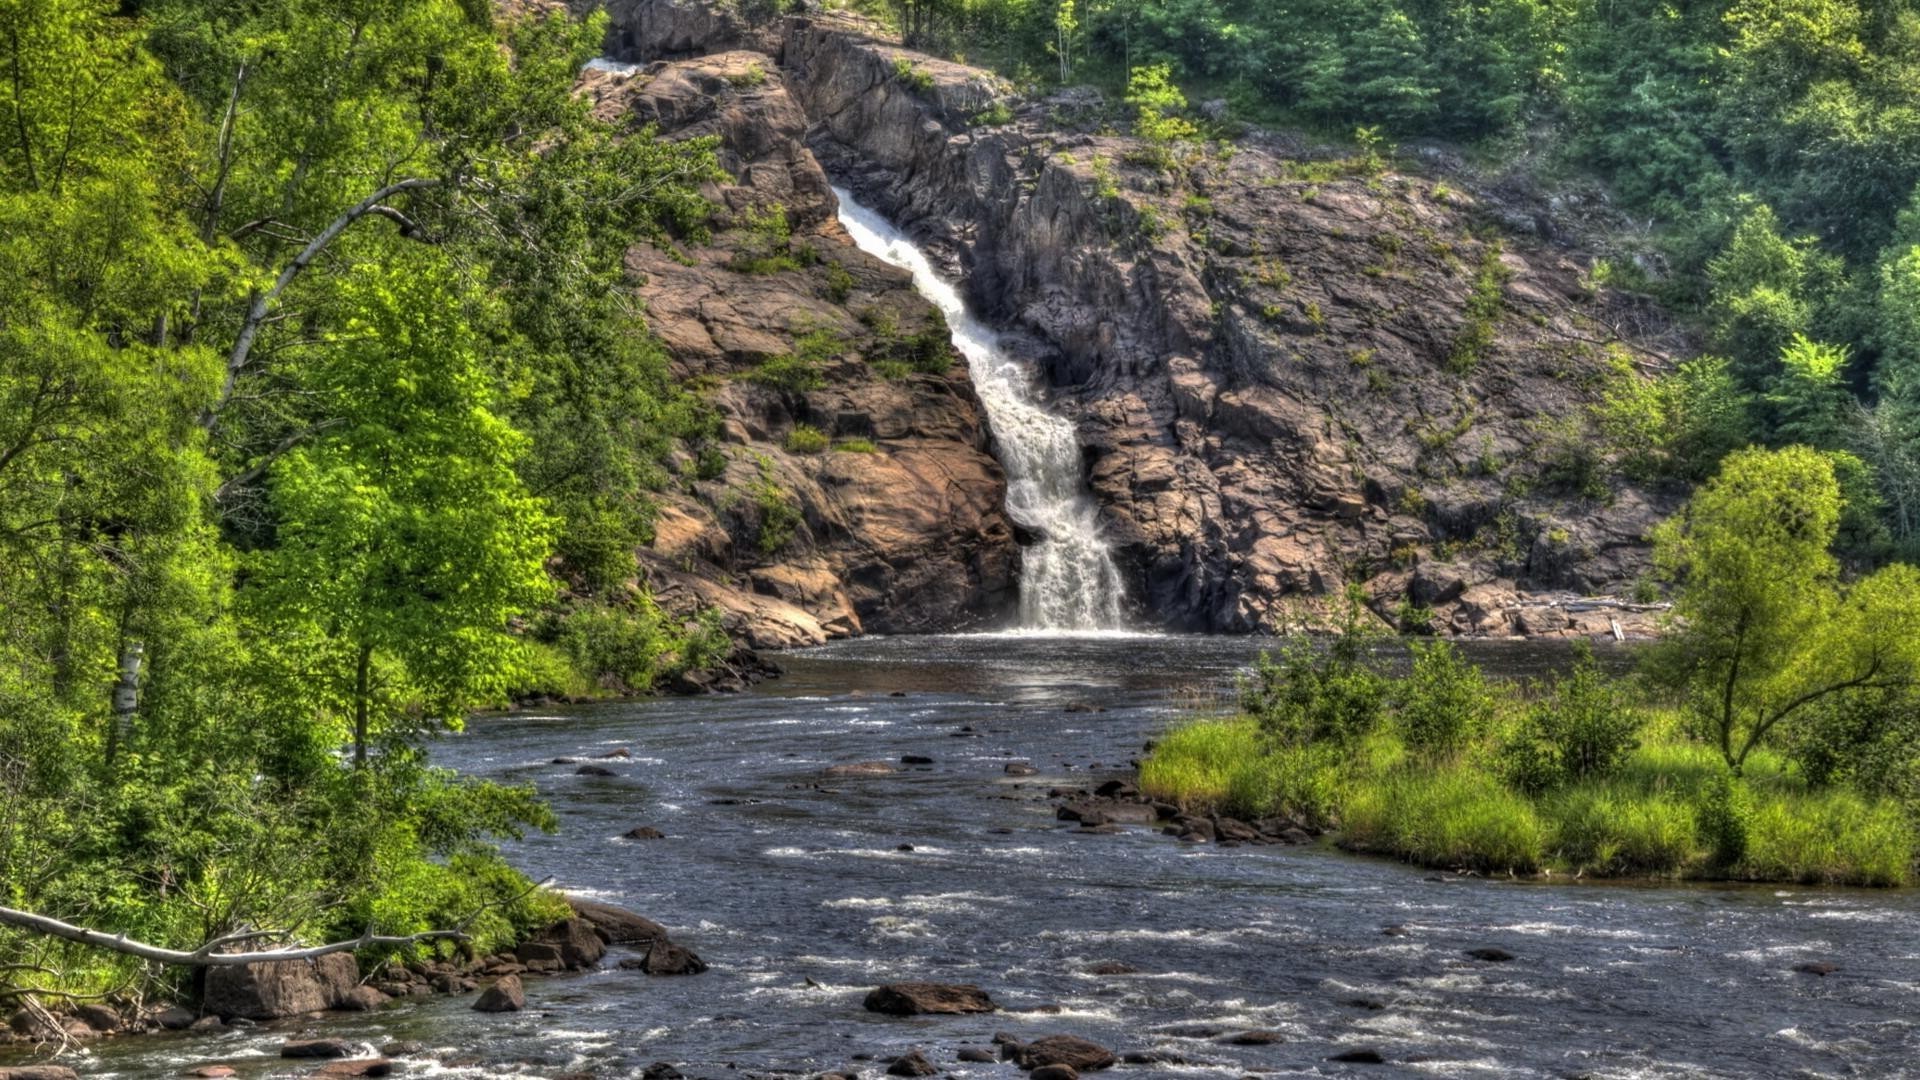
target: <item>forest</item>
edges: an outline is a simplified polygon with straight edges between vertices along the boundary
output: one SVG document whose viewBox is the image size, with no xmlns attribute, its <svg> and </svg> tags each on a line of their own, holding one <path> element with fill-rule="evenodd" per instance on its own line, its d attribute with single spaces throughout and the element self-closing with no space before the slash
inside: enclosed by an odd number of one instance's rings
<svg viewBox="0 0 1920 1080">
<path fill-rule="evenodd" d="M 729 647 L 715 625 L 671 620 L 628 587 L 667 447 L 704 438 L 712 418 L 667 379 L 664 359 L 621 289 L 623 253 L 635 236 L 697 235 L 706 211 L 696 189 L 715 170 L 709 143 L 616 138 L 570 96 L 576 70 L 599 50 L 603 19 L 495 19 L 488 5 L 441 0 L 258 3 L 7 0 L 0 11 L 0 624 L 0 905 L 49 912 L 142 939 L 190 946 L 245 925 L 331 938 L 428 930 L 484 912 L 472 932 L 485 948 L 550 919 L 552 902 L 495 859 L 487 840 L 554 821 L 528 788 L 465 780 L 427 763 L 425 741 L 519 692 L 640 691 Z M 135 977 L 140 966 L 18 931 L 0 929 L 10 982 L 98 994 Z"/>
</svg>

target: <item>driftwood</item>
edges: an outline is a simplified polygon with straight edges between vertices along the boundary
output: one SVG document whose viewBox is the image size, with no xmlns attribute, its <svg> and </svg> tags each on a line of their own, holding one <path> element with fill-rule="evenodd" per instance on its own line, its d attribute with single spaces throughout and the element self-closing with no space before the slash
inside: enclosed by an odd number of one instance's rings
<svg viewBox="0 0 1920 1080">
<path fill-rule="evenodd" d="M 436 940 L 468 941 L 469 935 L 460 930 L 440 930 L 400 936 L 375 935 L 370 929 L 358 938 L 316 946 L 245 952 L 218 952 L 221 948 L 266 937 L 282 936 L 281 932 L 247 932 L 219 936 L 191 951 L 169 949 L 133 940 L 122 934 L 110 934 L 25 911 L 0 906 L 0 923 L 161 963 L 189 967 L 240 966 L 256 963 L 301 960 L 371 947 L 395 947 Z"/>
</svg>

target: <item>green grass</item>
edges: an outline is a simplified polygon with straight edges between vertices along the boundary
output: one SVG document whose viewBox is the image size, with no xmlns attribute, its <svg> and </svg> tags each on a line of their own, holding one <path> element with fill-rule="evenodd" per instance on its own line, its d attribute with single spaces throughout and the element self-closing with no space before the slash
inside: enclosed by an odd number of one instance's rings
<svg viewBox="0 0 1920 1080">
<path fill-rule="evenodd" d="M 1410 754 L 1392 730 L 1379 730 L 1351 747 L 1272 747 L 1249 717 L 1203 719 L 1177 728 L 1162 739 L 1141 766 L 1140 787 L 1153 798 L 1250 819 L 1275 814 L 1336 829 L 1341 846 L 1439 868 L 1522 875 L 1547 870 L 1563 876 L 1738 880 L 1897 887 L 1911 882 L 1920 835 L 1899 804 L 1836 788 L 1812 789 L 1778 755 L 1761 750 L 1748 761 L 1744 782 L 1752 801 L 1744 856 L 1732 866 L 1716 865 L 1699 819 L 1700 801 L 1727 769 L 1716 750 L 1680 735 L 1674 715 L 1656 712 L 1639 746 L 1615 775 L 1530 797 L 1501 783 L 1492 765 L 1500 728 L 1455 757 L 1430 762 Z"/>
</svg>

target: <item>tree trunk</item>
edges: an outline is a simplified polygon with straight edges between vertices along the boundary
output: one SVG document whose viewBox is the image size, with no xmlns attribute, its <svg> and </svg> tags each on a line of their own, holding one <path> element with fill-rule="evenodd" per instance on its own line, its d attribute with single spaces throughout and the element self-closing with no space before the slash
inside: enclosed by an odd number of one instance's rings
<svg viewBox="0 0 1920 1080">
<path fill-rule="evenodd" d="M 356 768 L 364 768 L 366 761 L 370 688 L 370 662 L 372 650 L 371 645 L 362 645 L 358 655 L 354 699 L 354 760 Z"/>
</svg>

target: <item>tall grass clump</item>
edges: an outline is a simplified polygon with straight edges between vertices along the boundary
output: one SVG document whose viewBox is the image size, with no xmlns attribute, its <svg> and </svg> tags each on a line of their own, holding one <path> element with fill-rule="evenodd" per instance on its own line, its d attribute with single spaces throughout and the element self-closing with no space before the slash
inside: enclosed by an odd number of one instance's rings
<svg viewBox="0 0 1920 1080">
<path fill-rule="evenodd" d="M 1164 736 L 1140 767 L 1139 788 L 1151 797 L 1183 805 L 1228 805 L 1239 773 L 1258 771 L 1264 757 L 1258 725 L 1247 718 L 1197 721 L 1174 730 Z M 1243 793 L 1254 787 L 1258 781 L 1242 778 L 1237 785 Z"/>
<path fill-rule="evenodd" d="M 1842 788 L 1802 793 L 1779 793 L 1757 796 L 1747 822 L 1745 856 L 1735 869 L 1737 876 L 1751 880 L 1840 885 L 1899 886 L 1911 881 L 1913 856 L 1920 839 L 1907 815 L 1889 799 L 1867 799 Z"/>
<path fill-rule="evenodd" d="M 1548 832 L 1528 799 L 1483 772 L 1450 765 L 1439 769 L 1401 769 L 1375 781 L 1357 786 L 1343 809 L 1342 842 L 1357 849 L 1393 855 L 1433 867 L 1503 873 L 1530 873 L 1546 865 Z"/>
</svg>

